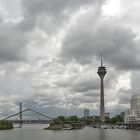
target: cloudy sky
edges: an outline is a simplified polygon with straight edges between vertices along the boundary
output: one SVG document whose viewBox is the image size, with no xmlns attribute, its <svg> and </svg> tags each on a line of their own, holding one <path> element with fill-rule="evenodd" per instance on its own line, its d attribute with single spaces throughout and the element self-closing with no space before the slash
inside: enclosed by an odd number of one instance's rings
<svg viewBox="0 0 140 140">
<path fill-rule="evenodd" d="M 89 108 L 92 116 L 94 114 L 98 115 L 99 113 L 100 82 L 97 73 L 97 69 L 100 64 L 100 55 L 103 54 L 104 64 L 107 69 L 107 74 L 105 78 L 105 104 L 106 112 L 109 112 L 114 115 L 126 110 L 130 105 L 129 101 L 132 95 L 139 94 L 140 62 L 140 14 L 136 14 L 140 12 L 140 4 L 139 0 L 126 0 L 43 0 L 0 0 L 0 90 L 0 116 L 3 116 L 17 112 L 19 107 L 19 102 L 23 102 L 24 108 L 33 108 L 51 116 L 64 115 L 71 115 L 76 114 L 82 117 L 84 108 Z"/>
</svg>

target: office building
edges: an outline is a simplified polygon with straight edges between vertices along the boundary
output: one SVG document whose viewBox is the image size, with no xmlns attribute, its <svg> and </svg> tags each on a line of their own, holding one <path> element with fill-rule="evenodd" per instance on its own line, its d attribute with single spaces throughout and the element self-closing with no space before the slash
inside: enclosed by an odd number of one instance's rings
<svg viewBox="0 0 140 140">
<path fill-rule="evenodd" d="M 90 116 L 90 110 L 88 109 L 84 109 L 84 118 L 86 118 Z"/>
</svg>

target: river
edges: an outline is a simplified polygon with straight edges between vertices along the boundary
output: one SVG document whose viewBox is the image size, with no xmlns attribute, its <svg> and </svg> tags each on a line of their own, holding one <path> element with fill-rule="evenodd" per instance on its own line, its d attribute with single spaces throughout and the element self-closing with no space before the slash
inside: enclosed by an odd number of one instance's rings
<svg viewBox="0 0 140 140">
<path fill-rule="evenodd" d="M 29 125 L 25 124 L 27 125 L 23 125 L 23 128 L 18 128 L 11 130 L 1 130 L 0 133 L 0 140 L 140 140 L 140 131 L 132 130 L 111 129 L 99 129 L 87 127 L 83 129 L 75 130 L 61 130 L 57 131 L 49 130 L 41 130 L 46 127 L 46 125 L 34 124 Z"/>
</svg>

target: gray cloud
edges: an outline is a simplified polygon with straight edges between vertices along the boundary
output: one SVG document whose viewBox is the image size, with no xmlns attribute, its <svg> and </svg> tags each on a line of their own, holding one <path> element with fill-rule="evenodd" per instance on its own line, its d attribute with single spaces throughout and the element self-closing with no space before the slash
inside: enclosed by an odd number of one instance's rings
<svg viewBox="0 0 140 140">
<path fill-rule="evenodd" d="M 89 4 L 94 4 L 95 2 L 101 5 L 103 1 L 104 0 L 100 0 L 97 2 L 96 0 L 92 1 L 94 0 L 86 0 L 88 1 L 80 0 L 66 0 L 68 1 L 62 0 L 58 0 L 60 1 L 54 0 L 50 0 L 52 1 L 46 0 L 26 0 L 22 1 L 22 2 L 27 11 L 33 15 L 36 14 L 44 12 L 48 15 L 55 15 L 59 16 L 57 15 L 64 13 L 66 9 L 67 10 L 70 11 L 74 9 L 79 9 L 79 7 L 86 6 L 91 5 Z"/>
<path fill-rule="evenodd" d="M 121 4 L 121 11 L 122 13 L 121 22 L 123 22 L 123 24 L 130 27 L 138 34 L 140 33 L 138 32 L 140 28 L 139 29 L 139 24 L 140 20 L 138 19 L 140 19 L 140 15 L 135 13 L 135 11 L 139 12 L 139 9 L 140 5 L 139 0 L 136 0 L 132 3 L 134 4 L 131 4 L 131 0 L 125 0 L 120 2 Z"/>
<path fill-rule="evenodd" d="M 3 119 L 5 115 L 6 116 L 9 116 L 7 115 L 14 113 L 12 112 L 16 113 L 16 112 L 18 108 L 18 107 L 15 102 L 19 99 L 19 97 L 14 95 L 9 95 L 11 96 L 5 95 L 2 96 L 1 94 L 0 99 L 0 109 L 1 107 L 0 112 L 0 118 Z"/>
<path fill-rule="evenodd" d="M 101 20 L 97 19 L 97 20 L 94 24 L 90 24 L 88 23 L 93 23 L 91 19 L 87 21 L 86 20 L 86 17 L 82 17 L 83 21 L 85 21 L 87 22 L 83 24 L 77 23 L 77 25 L 70 29 L 63 41 L 62 50 L 62 56 L 66 58 L 69 62 L 73 59 L 83 64 L 91 63 L 94 58 L 95 60 L 97 56 L 98 58 L 102 52 L 107 63 L 108 63 L 114 67 L 119 68 L 117 69 L 128 70 L 138 69 L 140 68 L 139 57 L 139 53 L 135 53 L 140 51 L 138 47 L 137 48 L 137 44 L 135 41 L 136 36 L 135 33 L 133 33 L 131 29 L 124 27 L 120 24 L 117 23 L 110 19 L 105 19 Z M 88 25 L 88 29 L 86 26 Z"/>
<path fill-rule="evenodd" d="M 33 28 L 34 27 L 39 27 L 37 28 L 44 30 L 42 31 L 46 31 L 46 33 L 52 35 L 50 34 L 55 33 L 62 28 L 63 28 L 65 21 L 67 22 L 72 15 L 82 7 L 87 7 L 92 5 L 95 8 L 100 11 L 100 8 L 102 4 L 103 4 L 105 0 L 75 0 L 66 0 L 68 1 L 62 0 L 58 0 L 60 1 L 54 0 L 21 0 L 21 2 L 23 10 L 23 15 L 24 19 L 22 20 L 21 25 L 20 27 L 24 29 L 25 30 L 29 30 Z M 69 23 L 65 23 L 67 24 Z"/>
<path fill-rule="evenodd" d="M 79 106 L 82 104 L 86 103 L 87 104 L 92 103 L 90 104 L 98 103 L 99 102 L 99 98 L 97 96 L 91 96 L 93 97 L 89 96 L 82 96 L 81 93 L 75 93 L 75 96 L 66 98 L 67 99 L 67 103 L 70 104 L 72 104 L 73 107 L 76 106 L 78 107 Z M 94 95 L 94 91 L 93 94 Z"/>
<path fill-rule="evenodd" d="M 65 88 L 67 87 L 71 89 L 72 91 L 77 92 L 86 92 L 90 90 L 95 90 L 99 89 L 99 84 L 98 79 L 96 79 L 93 77 L 88 73 L 83 73 L 83 76 L 82 74 L 78 76 L 73 77 L 72 79 L 70 78 L 66 80 L 63 80 L 63 79 L 60 81 L 56 82 L 56 84 L 60 87 L 65 87 Z"/>
<path fill-rule="evenodd" d="M 128 104 L 126 105 L 130 104 L 131 90 L 129 89 L 123 89 L 125 88 L 119 90 L 120 95 L 119 98 L 119 104 Z"/>
<path fill-rule="evenodd" d="M 28 0 L 15 1 L 9 5 L 9 1 L 7 0 L 3 9 L 8 12 L 0 17 L 0 70 L 0 96 L 1 102 L 0 107 L 0 113 L 8 109 L 7 113 L 18 112 L 18 102 L 24 102 L 25 107 L 33 107 L 38 110 L 52 116 L 62 114 L 68 115 L 71 114 L 83 115 L 83 108 L 87 107 L 91 109 L 92 114 L 99 114 L 99 109 L 100 81 L 97 73 L 97 69 L 100 64 L 100 55 L 102 52 L 105 61 L 104 63 L 108 72 L 105 78 L 105 98 L 106 110 L 114 114 L 116 114 L 126 109 L 129 105 L 129 99 L 132 94 L 139 94 L 139 70 L 140 66 L 139 59 L 139 35 L 133 31 L 132 25 L 128 27 L 126 21 L 130 20 L 133 16 L 126 20 L 109 17 L 103 17 L 101 11 L 101 7 L 105 0 L 58 0 Z M 130 78 L 131 86 L 129 90 L 123 78 L 123 80 L 119 83 L 118 79 L 120 76 L 124 78 L 128 70 L 131 74 Z M 128 16 L 129 10 L 122 16 Z M 137 19 L 139 17 L 133 17 Z"/>
<path fill-rule="evenodd" d="M 0 61 L 21 61 L 26 60 L 26 47 L 28 40 L 27 36 L 22 32 L 20 30 L 16 30 L 14 26 L 1 24 L 0 27 L 1 32 L 0 35 Z"/>
</svg>

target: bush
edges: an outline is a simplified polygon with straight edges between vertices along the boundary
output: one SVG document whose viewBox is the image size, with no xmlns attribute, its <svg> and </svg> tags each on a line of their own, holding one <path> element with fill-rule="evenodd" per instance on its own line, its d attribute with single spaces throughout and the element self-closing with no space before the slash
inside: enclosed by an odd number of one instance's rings
<svg viewBox="0 0 140 140">
<path fill-rule="evenodd" d="M 0 121 L 0 130 L 11 129 L 13 129 L 13 126 L 11 122 L 7 121 Z"/>
</svg>

